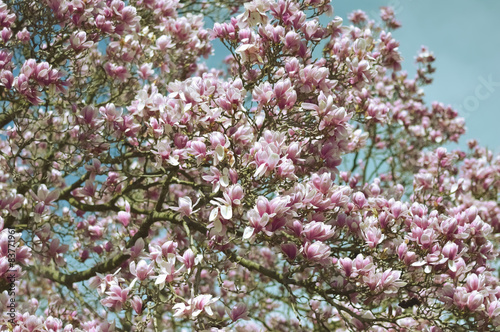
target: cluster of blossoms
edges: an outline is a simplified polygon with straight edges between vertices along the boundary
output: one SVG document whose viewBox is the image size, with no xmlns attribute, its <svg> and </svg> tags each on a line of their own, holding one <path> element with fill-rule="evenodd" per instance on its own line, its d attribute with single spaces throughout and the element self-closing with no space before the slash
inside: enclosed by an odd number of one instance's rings
<svg viewBox="0 0 500 332">
<path fill-rule="evenodd" d="M 207 4 L 196 1 L 158 0 L 110 1 L 48 0 L 32 3 L 0 0 L 0 105 L 0 278 L 0 307 L 5 309 L 11 299 L 4 286 L 9 263 L 7 230 L 16 229 L 16 320 L 0 316 L 0 329 L 18 331 L 86 332 L 199 330 L 204 331 L 409 331 L 494 330 L 500 327 L 500 282 L 495 266 L 500 228 L 500 159 L 474 141 L 468 142 L 469 151 L 449 151 L 440 145 L 458 141 L 466 128 L 455 110 L 439 103 L 424 104 L 422 87 L 432 81 L 434 55 L 423 47 L 416 58 L 418 69 L 414 79 L 401 69 L 402 59 L 391 31 L 401 26 L 390 8 L 381 8 L 382 26 L 359 10 L 349 15 L 350 24 L 338 17 L 318 18 L 334 12 L 328 0 L 252 0 L 239 9 L 234 4 L 214 2 L 233 16 L 206 29 L 203 13 L 210 14 Z M 227 72 L 208 68 L 197 61 L 211 54 L 211 40 L 218 40 L 228 49 Z"/>
</svg>

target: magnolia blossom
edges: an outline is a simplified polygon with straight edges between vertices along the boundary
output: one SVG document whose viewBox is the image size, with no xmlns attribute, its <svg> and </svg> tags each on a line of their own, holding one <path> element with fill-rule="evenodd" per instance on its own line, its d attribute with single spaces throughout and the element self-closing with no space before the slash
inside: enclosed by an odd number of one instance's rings
<svg viewBox="0 0 500 332">
<path fill-rule="evenodd" d="M 243 62 L 250 62 L 263 63 L 264 61 L 261 54 L 261 49 L 258 45 L 250 43 L 246 44 L 243 44 L 236 49 L 235 52 L 239 54 Z"/>
<path fill-rule="evenodd" d="M 129 268 L 130 268 L 130 272 L 140 280 L 145 280 L 151 274 L 153 270 L 153 266 L 151 264 L 147 264 L 147 262 L 143 260 L 142 259 L 139 263 L 131 262 Z"/>
<path fill-rule="evenodd" d="M 174 317 L 183 316 L 187 316 L 194 319 L 199 315 L 204 312 L 208 315 L 212 317 L 213 312 L 210 306 L 219 300 L 217 297 L 213 298 L 213 296 L 209 294 L 199 295 L 189 300 L 185 303 L 179 303 L 175 304 L 173 308 L 176 312 L 174 313 Z"/>
<path fill-rule="evenodd" d="M 178 203 L 179 207 L 171 207 L 172 210 L 180 212 L 181 217 L 182 216 L 190 216 L 193 212 L 193 205 L 192 201 L 190 197 L 179 197 Z"/>
<path fill-rule="evenodd" d="M 324 20 L 320 15 L 333 13 L 329 1 L 268 0 L 199 2 L 171 0 L 48 0 L 42 1 L 0 0 L 0 95 L 3 101 L 0 116 L 0 275 L 4 291 L 0 296 L 0 330 L 78 332 L 111 332 L 116 330 L 305 331 L 438 331 L 462 326 L 463 330 L 497 331 L 500 327 L 500 284 L 497 271 L 500 233 L 500 156 L 471 139 L 465 149 L 454 145 L 465 133 L 465 122 L 451 106 L 425 102 L 423 87 L 431 83 L 436 57 L 424 47 L 415 55 L 416 71 L 402 71 L 402 57 L 393 30 L 400 26 L 393 9 L 381 7 L 380 20 L 356 10 L 345 23 L 339 16 Z M 223 67 L 212 68 L 200 59 L 211 55 L 214 41 L 227 49 Z M 497 85 L 491 76 L 481 81 L 483 94 Z M 207 17 L 225 18 L 210 29 Z M 17 301 L 15 316 L 12 310 L 13 290 Z"/>
<path fill-rule="evenodd" d="M 231 310 L 230 312 L 228 309 L 228 314 L 230 317 L 232 321 L 236 321 L 240 319 L 247 320 L 249 319 L 248 314 L 247 308 L 246 304 L 242 303 L 237 303 Z"/>
<path fill-rule="evenodd" d="M 159 269 L 159 273 L 156 277 L 155 285 L 159 285 L 160 290 L 164 288 L 166 283 L 170 283 L 176 279 L 179 275 L 179 274 L 183 269 L 183 267 L 176 270 L 175 268 L 176 258 L 175 254 L 167 254 L 167 260 L 161 260 L 157 262 Z"/>
<path fill-rule="evenodd" d="M 258 24 L 265 24 L 268 20 L 266 13 L 269 9 L 270 5 L 269 1 L 265 0 L 254 0 L 244 4 L 246 11 L 237 18 L 240 23 L 240 27 L 245 27 L 246 25 L 250 26 L 254 26 Z"/>
<path fill-rule="evenodd" d="M 127 300 L 128 294 L 130 290 L 128 289 L 123 289 L 118 285 L 112 285 L 109 291 L 105 293 L 108 295 L 105 299 L 101 300 L 102 305 L 103 305 L 117 311 L 121 311 L 122 307 L 125 303 Z"/>
<path fill-rule="evenodd" d="M 330 249 L 327 245 L 322 242 L 317 242 L 312 243 L 312 244 L 308 242 L 304 245 L 303 250 L 303 254 L 308 260 L 317 261 L 321 261 L 325 259 L 329 256 L 331 252 Z"/>
</svg>

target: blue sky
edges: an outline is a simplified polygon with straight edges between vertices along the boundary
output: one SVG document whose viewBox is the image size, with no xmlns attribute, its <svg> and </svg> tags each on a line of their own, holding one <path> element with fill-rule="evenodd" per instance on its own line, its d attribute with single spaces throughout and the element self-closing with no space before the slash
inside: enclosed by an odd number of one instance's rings
<svg viewBox="0 0 500 332">
<path fill-rule="evenodd" d="M 498 18 L 500 14 L 500 1 L 488 0 L 467 1 L 463 0 L 352 0 L 348 1 L 333 1 L 335 14 L 344 18 L 353 10 L 359 8 L 370 14 L 377 14 L 379 6 L 392 5 L 397 11 L 397 16 L 403 26 L 393 34 L 400 43 L 400 50 L 405 60 L 403 68 L 413 74 L 414 56 L 422 44 L 426 46 L 436 55 L 434 83 L 424 88 L 427 102 L 437 101 L 452 105 L 466 119 L 467 133 L 461 143 L 462 147 L 468 138 L 476 138 L 482 144 L 500 154 L 500 61 L 500 38 L 498 38 Z"/>
<path fill-rule="evenodd" d="M 403 69 L 414 75 L 414 58 L 422 45 L 426 46 L 435 54 L 437 71 L 434 75 L 434 83 L 424 88 L 427 102 L 437 101 L 452 105 L 466 120 L 467 132 L 460 145 L 464 148 L 467 139 L 475 138 L 483 145 L 500 154 L 500 60 L 500 39 L 497 34 L 499 30 L 497 21 L 500 14 L 500 1 L 492 0 L 479 0 L 475 1 L 455 0 L 345 0 L 332 2 L 336 16 L 341 16 L 347 23 L 347 14 L 356 9 L 362 9 L 372 17 L 378 15 L 380 6 L 392 5 L 396 9 L 397 15 L 403 26 L 393 34 L 400 43 L 400 50 L 404 58 Z M 227 53 L 220 44 L 215 44 L 215 57 L 209 60 L 209 65 L 221 68 L 218 64 Z"/>
</svg>

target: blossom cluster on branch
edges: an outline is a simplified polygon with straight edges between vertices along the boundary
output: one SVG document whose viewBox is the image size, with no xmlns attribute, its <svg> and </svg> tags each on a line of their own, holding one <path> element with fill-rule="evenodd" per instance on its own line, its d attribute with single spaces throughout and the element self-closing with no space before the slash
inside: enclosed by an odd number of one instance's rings
<svg viewBox="0 0 500 332">
<path fill-rule="evenodd" d="M 248 2 L 208 2 L 169 0 L 44 0 L 40 1 L 0 0 L 0 291 L 0 307 L 5 313 L 12 300 L 7 290 L 9 271 L 15 266 L 17 317 L 0 316 L 0 330 L 40 332 L 187 331 L 492 331 L 500 328 L 500 285 L 495 263 L 500 247 L 500 157 L 471 140 L 466 151 L 444 149 L 443 145 L 457 141 L 465 131 L 464 120 L 450 107 L 437 102 L 426 106 L 422 87 L 432 82 L 434 55 L 423 47 L 416 57 L 418 71 L 413 79 L 401 69 L 402 57 L 391 31 L 400 27 L 391 8 L 382 8 L 380 25 L 361 11 L 352 12 L 347 23 L 333 15 L 333 8 L 327 0 L 255 0 Z M 199 61 L 212 53 L 212 39 L 221 42 L 230 54 L 224 61 L 228 71 L 208 68 Z M 8 233 L 13 228 L 16 232 L 15 265 L 9 261 Z M 228 17 L 207 28 L 203 16 Z"/>
</svg>

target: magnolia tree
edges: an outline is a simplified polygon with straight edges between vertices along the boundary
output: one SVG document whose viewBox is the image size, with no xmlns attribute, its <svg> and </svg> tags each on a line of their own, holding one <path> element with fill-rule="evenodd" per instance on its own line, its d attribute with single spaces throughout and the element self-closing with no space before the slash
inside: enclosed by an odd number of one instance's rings
<svg viewBox="0 0 500 332">
<path fill-rule="evenodd" d="M 360 10 L 350 14 L 348 23 L 332 15 L 332 6 L 325 0 L 254 0 L 237 9 L 238 2 L 180 2 L 176 0 L 6 0 L 0 1 L 0 152 L 0 285 L 1 331 L 363 331 L 493 331 L 500 327 L 500 283 L 495 268 L 500 228 L 500 158 L 471 140 L 466 151 L 448 151 L 441 146 L 457 141 L 465 131 L 464 122 L 453 109 L 440 103 L 424 104 L 422 87 L 432 81 L 434 55 L 423 48 L 416 58 L 418 69 L 413 79 L 401 70 L 401 56 L 390 32 L 400 26 L 391 8 L 382 8 L 380 21 L 373 20 Z M 220 42 L 228 49 L 227 70 L 209 69 L 199 61 L 212 53 L 212 39 Z M 216 24 L 204 20 L 204 14 L 219 18 Z"/>
</svg>

